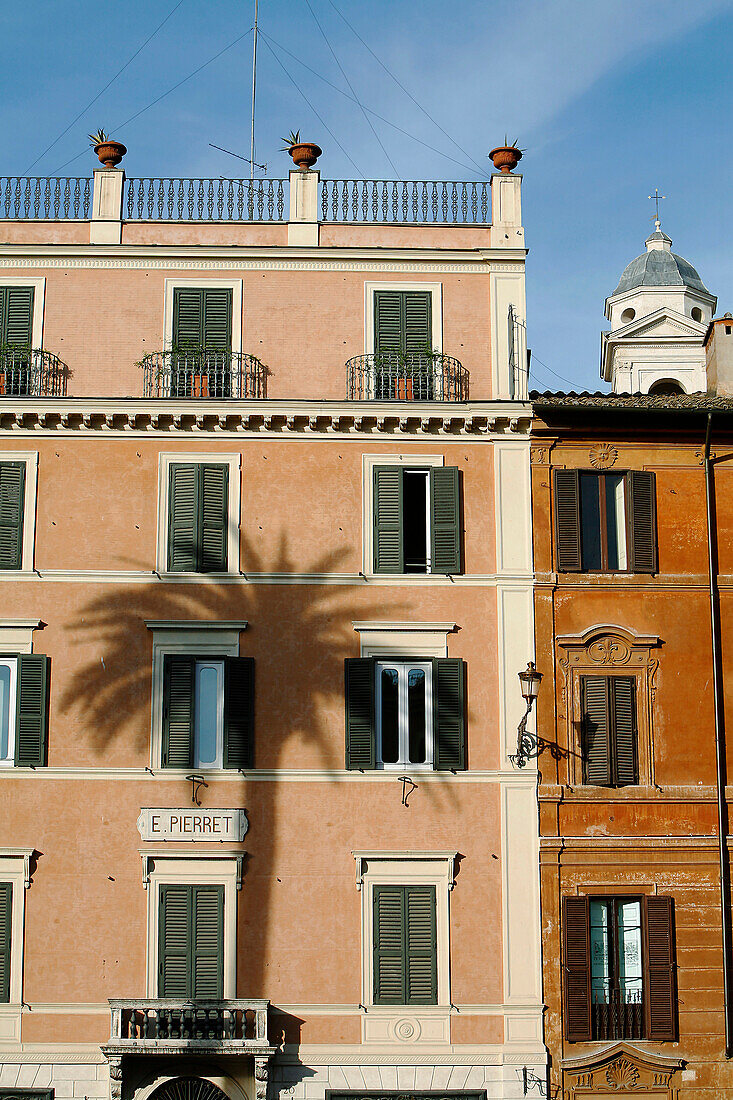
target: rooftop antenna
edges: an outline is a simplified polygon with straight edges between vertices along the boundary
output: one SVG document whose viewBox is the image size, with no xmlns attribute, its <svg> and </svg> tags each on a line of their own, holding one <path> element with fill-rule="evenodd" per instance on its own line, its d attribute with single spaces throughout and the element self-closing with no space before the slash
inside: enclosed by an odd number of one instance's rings
<svg viewBox="0 0 733 1100">
<path fill-rule="evenodd" d="M 250 160 L 250 179 L 253 180 L 255 161 L 255 111 L 256 89 L 256 65 L 258 30 L 258 0 L 254 0 L 254 21 L 252 75 L 251 127 Z"/>
<path fill-rule="evenodd" d="M 654 194 L 648 196 L 649 199 L 655 201 L 655 216 L 654 214 L 655 230 L 660 231 L 659 201 L 666 199 L 666 196 L 659 193 L 658 188 L 655 188 Z"/>
</svg>

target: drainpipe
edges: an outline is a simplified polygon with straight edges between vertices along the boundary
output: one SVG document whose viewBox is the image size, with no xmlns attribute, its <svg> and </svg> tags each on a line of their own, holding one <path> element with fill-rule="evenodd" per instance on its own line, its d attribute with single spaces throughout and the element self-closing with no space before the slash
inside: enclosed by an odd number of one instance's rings
<svg viewBox="0 0 733 1100">
<path fill-rule="evenodd" d="M 729 901 L 729 878 L 727 852 L 727 806 L 725 794 L 726 772 L 720 643 L 720 614 L 717 584 L 717 531 L 715 513 L 715 492 L 710 447 L 712 412 L 708 412 L 704 453 L 707 518 L 707 531 L 713 674 L 718 830 L 722 934 L 726 1057 L 733 1057 L 733 1016 L 731 1002 L 731 977 L 730 968 L 731 946 L 731 931 Z"/>
</svg>

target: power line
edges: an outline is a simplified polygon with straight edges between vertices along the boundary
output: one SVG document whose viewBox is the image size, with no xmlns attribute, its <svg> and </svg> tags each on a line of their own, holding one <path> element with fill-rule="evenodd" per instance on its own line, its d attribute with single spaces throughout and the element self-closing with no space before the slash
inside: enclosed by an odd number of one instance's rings
<svg viewBox="0 0 733 1100">
<path fill-rule="evenodd" d="M 396 177 L 401 180 L 400 174 L 375 129 L 356 93 L 356 92 L 340 62 L 315 13 L 309 0 L 304 0 L 324 40 L 362 113 L 381 149 L 389 163 Z"/>
<path fill-rule="evenodd" d="M 484 174 L 486 169 L 478 163 L 429 113 L 424 107 L 411 93 L 371 48 L 332 0 L 328 1 L 347 26 L 381 67 L 436 128 L 465 156 Z"/>
<path fill-rule="evenodd" d="M 169 13 L 128 60 L 115 74 L 101 90 L 79 113 L 72 121 L 33 162 L 23 174 L 27 176 L 35 166 L 69 131 L 82 117 L 86 112 L 109 88 L 128 67 L 169 20 L 182 4 L 184 0 L 178 0 Z"/>
<path fill-rule="evenodd" d="M 539 358 L 533 350 L 532 353 L 532 363 L 537 362 L 551 374 L 570 385 L 576 389 L 582 388 L 580 383 L 569 379 L 566 377 L 560 374 L 551 368 L 541 360 Z"/>
<path fill-rule="evenodd" d="M 354 161 L 344 148 L 305 94 L 302 89 L 285 67 L 275 53 L 270 44 L 269 37 L 260 28 L 260 34 L 263 38 L 270 52 L 277 63 L 313 112 L 325 129 L 333 139 L 346 158 L 352 165 L 356 173 L 361 179 L 365 178 L 363 174 Z"/>
<path fill-rule="evenodd" d="M 400 127 L 371 108 L 365 106 L 364 109 L 369 113 L 411 140 L 453 163 L 474 173 L 476 169 L 456 159 L 436 148 Z M 321 74 L 309 66 L 300 58 L 260 29 L 260 35 L 266 39 L 313 75 L 326 84 L 340 95 L 352 102 L 357 102 L 351 95 L 330 81 Z M 480 173 L 486 177 L 486 172 L 482 169 Z"/>
<path fill-rule="evenodd" d="M 236 38 L 216 54 L 210 58 L 166 91 L 157 97 L 122 123 L 113 128 L 119 130 L 134 121 L 147 111 L 180 87 L 236 45 L 250 34 L 254 27 L 250 27 L 246 32 Z M 82 152 L 71 158 L 58 168 L 54 170 L 54 174 L 58 173 L 85 154 Z"/>
</svg>

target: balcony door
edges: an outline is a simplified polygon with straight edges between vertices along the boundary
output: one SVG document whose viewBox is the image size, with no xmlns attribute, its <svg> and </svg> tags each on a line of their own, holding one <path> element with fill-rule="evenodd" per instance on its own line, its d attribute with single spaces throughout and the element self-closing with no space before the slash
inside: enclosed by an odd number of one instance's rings
<svg viewBox="0 0 733 1100">
<path fill-rule="evenodd" d="M 159 945 L 158 998 L 194 1000 L 217 1000 L 223 998 L 224 889 L 220 885 L 161 884 L 159 908 Z"/>
<path fill-rule="evenodd" d="M 171 361 L 171 397 L 212 397 L 219 398 L 232 396 L 232 289 L 219 287 L 205 288 L 175 288 L 173 304 L 173 353 Z"/>
<path fill-rule="evenodd" d="M 31 365 L 32 331 L 34 300 L 34 287 L 0 286 L 0 395 L 25 395 L 31 393 Z"/>
<path fill-rule="evenodd" d="M 381 291 L 375 291 L 374 313 L 375 323 L 374 397 L 383 400 L 432 400 L 435 390 L 435 365 L 432 346 L 432 294 L 428 291 Z"/>
</svg>

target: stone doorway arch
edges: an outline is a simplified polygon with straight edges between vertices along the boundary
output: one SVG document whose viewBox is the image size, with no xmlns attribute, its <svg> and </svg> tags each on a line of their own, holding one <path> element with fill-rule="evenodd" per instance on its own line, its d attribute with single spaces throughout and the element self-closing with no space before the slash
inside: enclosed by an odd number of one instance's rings
<svg viewBox="0 0 733 1100">
<path fill-rule="evenodd" d="M 190 1076 L 183 1076 L 169 1079 L 156 1087 L 150 1096 L 150 1100 L 229 1100 L 225 1092 L 210 1081 L 200 1077 Z"/>
</svg>

